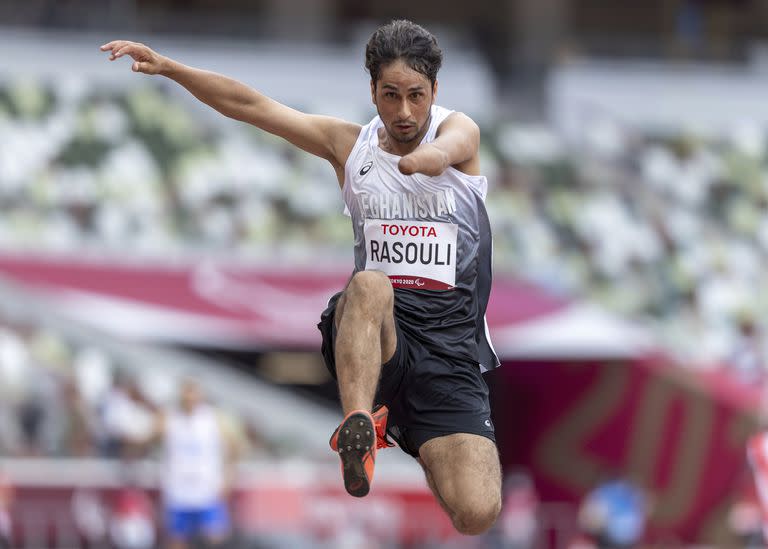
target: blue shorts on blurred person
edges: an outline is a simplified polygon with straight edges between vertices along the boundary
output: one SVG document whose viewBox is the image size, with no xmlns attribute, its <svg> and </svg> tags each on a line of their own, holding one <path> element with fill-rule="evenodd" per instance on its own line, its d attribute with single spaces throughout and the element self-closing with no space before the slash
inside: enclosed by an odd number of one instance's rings
<svg viewBox="0 0 768 549">
<path fill-rule="evenodd" d="M 172 539 L 190 540 L 198 536 L 209 538 L 224 537 L 229 531 L 231 526 L 229 513 L 225 502 L 219 502 L 210 506 L 197 509 L 176 508 L 170 507 L 166 509 L 166 526 L 168 534 Z"/>
</svg>

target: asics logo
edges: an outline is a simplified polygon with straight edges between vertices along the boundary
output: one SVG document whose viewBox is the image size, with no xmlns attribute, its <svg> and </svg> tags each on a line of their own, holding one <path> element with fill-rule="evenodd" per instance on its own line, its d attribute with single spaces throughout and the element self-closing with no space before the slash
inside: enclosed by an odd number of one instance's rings
<svg viewBox="0 0 768 549">
<path fill-rule="evenodd" d="M 370 161 L 365 164 L 364 164 L 359 172 L 359 175 L 362 176 L 366 175 L 370 170 L 372 167 L 373 163 L 374 162 Z"/>
</svg>

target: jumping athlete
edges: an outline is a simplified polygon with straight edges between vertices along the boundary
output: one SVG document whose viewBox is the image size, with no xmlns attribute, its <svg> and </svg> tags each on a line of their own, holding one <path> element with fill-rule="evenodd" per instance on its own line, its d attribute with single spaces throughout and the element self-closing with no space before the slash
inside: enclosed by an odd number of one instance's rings
<svg viewBox="0 0 768 549">
<path fill-rule="evenodd" d="M 318 325 L 323 335 L 323 355 L 330 372 L 337 378 L 344 419 L 331 438 L 331 448 L 340 455 L 345 489 L 358 498 L 369 493 L 377 449 L 389 445 L 387 434 L 423 466 L 429 486 L 459 532 L 478 535 L 491 527 L 500 511 L 501 475 L 486 385 L 481 372 L 499 365 L 487 336 L 485 313 L 491 282 L 491 234 L 484 203 L 488 181 L 480 174 L 478 126 L 467 116 L 435 105 L 442 54 L 435 37 L 419 25 L 399 19 L 375 30 L 366 47 L 366 67 L 370 75 L 371 97 L 379 115 L 363 126 L 331 117 L 298 112 L 228 77 L 187 66 L 158 54 L 143 44 L 120 40 L 100 46 L 113 60 L 130 55 L 134 72 L 167 76 L 223 115 L 252 124 L 332 163 L 355 234 L 355 268 L 346 288 L 331 300 Z"/>
</svg>

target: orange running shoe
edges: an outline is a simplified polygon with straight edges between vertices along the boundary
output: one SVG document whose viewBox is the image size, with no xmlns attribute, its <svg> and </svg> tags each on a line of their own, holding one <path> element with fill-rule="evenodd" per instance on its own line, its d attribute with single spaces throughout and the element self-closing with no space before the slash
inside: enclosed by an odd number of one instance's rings
<svg viewBox="0 0 768 549">
<path fill-rule="evenodd" d="M 356 410 L 349 413 L 341 424 L 334 432 L 329 442 L 331 448 L 339 454 L 341 461 L 341 467 L 345 488 L 350 495 L 357 497 L 363 497 L 369 493 L 374 471 L 376 453 L 378 448 L 392 446 L 386 439 L 385 431 L 388 411 L 385 406 L 375 408 L 373 416 L 370 412 L 363 410 Z"/>
<path fill-rule="evenodd" d="M 388 408 L 384 405 L 380 404 L 373 408 L 372 415 L 375 425 L 377 440 L 377 449 L 380 449 L 395 446 L 387 438 L 386 429 L 388 418 Z"/>
</svg>

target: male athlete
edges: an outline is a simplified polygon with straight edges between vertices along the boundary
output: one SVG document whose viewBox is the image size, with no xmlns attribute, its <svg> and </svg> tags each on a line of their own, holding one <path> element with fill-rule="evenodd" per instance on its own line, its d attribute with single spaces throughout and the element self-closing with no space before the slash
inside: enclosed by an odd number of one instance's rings
<svg viewBox="0 0 768 549">
<path fill-rule="evenodd" d="M 235 477 L 235 466 L 239 451 L 239 441 L 222 413 L 212 404 L 207 403 L 199 384 L 192 379 L 184 379 L 180 386 L 178 405 L 156 413 L 150 432 L 137 435 L 130 433 L 123 438 L 134 447 L 146 449 L 150 445 L 158 443 L 164 448 L 160 480 L 167 541 L 162 545 L 168 549 L 186 549 L 194 545 L 197 540 L 204 541 L 209 547 L 221 547 L 230 536 L 231 528 L 227 499 Z M 128 520 L 132 518 L 135 511 L 143 511 L 143 502 L 136 500 L 136 494 L 131 494 L 130 489 L 118 503 L 127 505 Z M 128 524 L 121 530 L 119 520 L 111 534 L 119 538 L 136 534 L 135 525 Z"/>
<path fill-rule="evenodd" d="M 491 235 L 484 203 L 488 181 L 479 173 L 479 128 L 468 116 L 435 105 L 438 72 L 443 56 L 433 35 L 412 22 L 399 20 L 375 30 L 366 47 L 366 67 L 370 74 L 371 97 L 379 115 L 364 127 L 332 117 L 301 113 L 227 77 L 187 66 L 158 54 L 143 44 L 120 40 L 102 46 L 111 60 L 130 55 L 134 72 L 167 76 L 223 115 L 248 123 L 279 136 L 306 151 L 328 160 L 335 170 L 353 226 L 355 241 L 355 270 L 344 291 L 333 297 L 319 324 L 323 337 L 323 355 L 330 370 L 336 376 L 345 419 L 331 437 L 331 447 L 340 454 L 345 488 L 355 497 L 369 493 L 377 447 L 387 446 L 385 429 L 424 469 L 429 486 L 459 532 L 478 535 L 491 527 L 501 508 L 501 477 L 486 385 L 480 371 L 499 365 L 486 334 L 485 313 L 491 282 Z"/>
<path fill-rule="evenodd" d="M 182 383 L 178 407 L 158 416 L 151 440 L 161 440 L 164 447 L 164 466 L 162 472 L 162 489 L 168 540 L 165 546 L 171 549 L 187 549 L 196 539 L 203 538 L 210 547 L 221 547 L 230 535 L 231 527 L 227 501 L 228 493 L 234 479 L 234 467 L 238 452 L 238 445 L 232 432 L 226 424 L 222 415 L 213 405 L 206 403 L 200 386 L 194 380 L 188 379 Z"/>
</svg>

